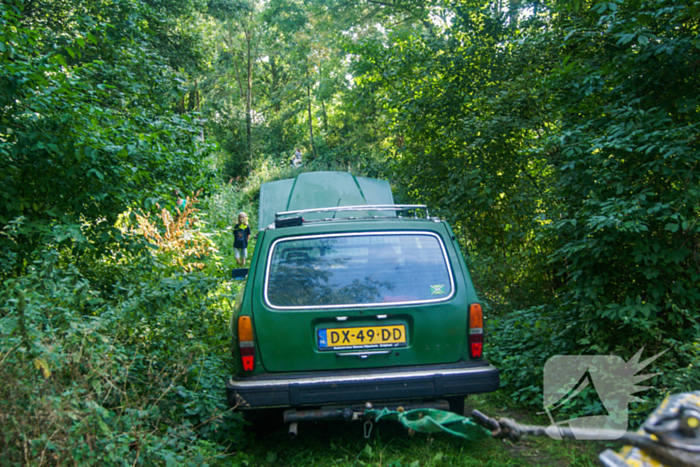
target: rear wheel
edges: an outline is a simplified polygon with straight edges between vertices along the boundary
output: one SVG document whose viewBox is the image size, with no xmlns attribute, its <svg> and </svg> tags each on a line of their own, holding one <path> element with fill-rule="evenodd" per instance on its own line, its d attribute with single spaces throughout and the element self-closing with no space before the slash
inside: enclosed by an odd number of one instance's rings
<svg viewBox="0 0 700 467">
<path fill-rule="evenodd" d="M 465 396 L 455 396 L 453 397 L 449 397 L 445 398 L 449 404 L 449 411 L 465 417 Z"/>
</svg>

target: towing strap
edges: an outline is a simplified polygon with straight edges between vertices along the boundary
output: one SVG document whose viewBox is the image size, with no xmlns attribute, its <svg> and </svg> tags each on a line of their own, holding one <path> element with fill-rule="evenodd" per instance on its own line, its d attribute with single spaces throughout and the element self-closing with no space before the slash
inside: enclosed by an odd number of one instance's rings
<svg viewBox="0 0 700 467">
<path fill-rule="evenodd" d="M 599 460 L 606 467 L 700 467 L 700 391 L 669 395 L 650 416 L 637 432 L 616 433 L 617 439 L 605 429 L 574 430 L 562 427 L 558 430 L 562 439 L 602 439 L 623 445 L 619 453 L 608 449 L 599 455 Z M 423 433 L 444 432 L 471 441 L 477 441 L 489 438 L 507 439 L 517 443 L 525 436 L 547 436 L 547 427 L 521 424 L 509 418 L 491 418 L 476 410 L 472 411 L 470 419 L 451 412 L 428 408 L 405 411 L 400 406 L 396 412 L 385 408 L 381 410 L 365 410 L 364 415 L 369 419 L 398 421 L 410 430 Z"/>
<path fill-rule="evenodd" d="M 451 412 L 428 408 L 405 411 L 402 410 L 392 411 L 385 408 L 381 410 L 365 410 L 365 416 L 372 418 L 376 421 L 385 420 L 389 420 L 398 421 L 410 430 L 422 433 L 431 433 L 444 432 L 471 441 L 477 441 L 486 439 L 491 437 L 491 432 L 470 419 Z"/>
</svg>

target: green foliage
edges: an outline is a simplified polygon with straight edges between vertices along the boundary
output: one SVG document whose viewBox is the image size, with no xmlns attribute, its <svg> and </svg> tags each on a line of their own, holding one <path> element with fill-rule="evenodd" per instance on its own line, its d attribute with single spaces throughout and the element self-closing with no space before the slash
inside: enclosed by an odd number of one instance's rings
<svg viewBox="0 0 700 467">
<path fill-rule="evenodd" d="M 222 167 L 224 179 L 246 177 L 255 171 L 261 162 L 268 160 L 287 161 L 297 147 L 303 151 L 305 167 L 320 170 L 336 169 L 362 171 L 382 157 L 382 152 L 376 148 L 385 136 L 386 125 L 376 103 L 368 99 L 364 100 L 353 92 L 348 73 L 346 44 L 351 41 L 347 32 L 356 28 L 362 37 L 380 33 L 375 29 L 377 18 L 392 20 L 427 16 L 427 11 L 421 7 L 424 2 L 409 2 L 389 9 L 373 4 L 336 4 L 324 1 L 302 2 L 284 0 L 261 3 L 212 1 L 210 10 L 217 21 L 216 33 L 220 39 L 215 62 L 216 72 L 203 77 L 204 96 L 203 113 L 208 117 L 207 130 L 218 142 L 226 159 Z M 252 122 L 249 135 L 247 126 L 248 82 L 252 88 Z M 261 58 L 248 67 L 248 52 Z M 260 10 L 257 15 L 248 14 L 253 4 Z"/>
<path fill-rule="evenodd" d="M 565 108 L 560 131 L 548 140 L 552 163 L 557 171 L 556 194 L 568 202 L 542 233 L 557 246 L 551 259 L 566 282 L 564 303 L 575 307 L 587 317 L 585 327 L 600 332 L 613 325 L 616 329 L 613 341 L 637 346 L 667 338 L 688 342 L 697 332 L 696 311 L 700 301 L 700 195 L 697 166 L 700 161 L 700 148 L 697 137 L 700 121 L 700 106 L 691 98 L 700 83 L 697 74 L 689 72 L 690 63 L 700 52 L 691 42 L 700 24 L 685 5 L 670 3 L 663 8 L 654 1 L 631 5 L 622 2 L 613 12 L 602 6 L 572 18 L 567 40 L 569 60 L 551 76 L 552 83 L 564 89 L 558 100 Z M 593 43 L 588 38 L 593 23 L 602 35 Z M 688 29 L 672 27 L 683 22 Z M 601 50 L 598 41 L 610 46 Z"/>
<path fill-rule="evenodd" d="M 180 75 L 170 67 L 150 42 L 157 36 L 165 40 L 165 21 L 175 21 L 170 17 L 159 18 L 156 29 L 149 29 L 144 22 L 158 15 L 147 4 L 134 0 L 121 0 L 114 2 L 25 2 L 19 0 L 0 5 L 0 25 L 4 43 L 0 52 L 0 153 L 0 227 L 0 253 L 5 272 L 24 269 L 34 252 L 43 244 L 70 245 L 78 255 L 88 251 L 104 255 L 114 243 L 129 242 L 115 226 L 118 216 L 130 208 L 149 207 L 157 199 L 169 193 L 175 184 L 200 185 L 203 171 L 199 163 L 203 147 L 197 140 L 197 121 L 188 116 L 178 116 L 169 111 L 169 105 L 182 92 Z"/>
<path fill-rule="evenodd" d="M 544 83 L 557 90 L 556 102 L 563 110 L 555 132 L 550 133 L 543 148 L 556 175 L 553 190 L 557 199 L 566 200 L 546 215 L 539 239 L 554 248 L 549 261 L 563 282 L 559 298 L 560 312 L 577 325 L 570 338 L 578 352 L 613 353 L 629 358 L 642 345 L 655 352 L 671 348 L 658 364 L 663 373 L 655 380 L 650 398 L 656 402 L 667 392 L 687 391 L 700 380 L 697 368 L 700 330 L 697 314 L 700 277 L 700 241 L 698 176 L 696 168 L 700 158 L 697 133 L 700 122 L 700 107 L 692 97 L 699 83 L 697 74 L 690 72 L 690 62 L 700 56 L 693 38 L 700 26 L 693 9 L 675 2 L 619 2 L 612 9 L 602 3 L 580 15 L 562 13 L 566 36 L 553 35 L 565 45 L 561 63 Z"/>
<path fill-rule="evenodd" d="M 0 333 L 0 373 L 3 379 L 0 451 L 5 462 L 59 463 L 63 465 L 107 465 L 160 464 L 213 465 L 224 454 L 225 446 L 239 439 L 241 420 L 226 407 L 221 392 L 222 376 L 232 371 L 229 358 L 223 350 L 227 343 L 225 310 L 231 305 L 218 291 L 224 286 L 219 280 L 198 274 L 166 273 L 145 259 L 133 258 L 126 262 L 102 266 L 101 275 L 109 285 L 100 291 L 70 263 L 69 257 L 46 251 L 41 260 L 31 265 L 24 276 L 5 281 L 1 296 Z"/>
<path fill-rule="evenodd" d="M 505 315 L 494 317 L 489 320 L 486 349 L 489 360 L 503 370 L 501 374 L 501 383 L 503 398 L 541 411 L 543 398 L 543 380 L 542 369 L 549 358 L 558 355 L 570 355 L 581 354 L 596 355 L 613 354 L 629 360 L 639 348 L 616 340 L 614 333 L 594 332 L 587 329 L 587 322 L 580 319 L 577 311 L 551 305 L 544 305 L 521 310 L 514 310 Z M 648 381 L 649 390 L 638 394 L 646 403 L 632 404 L 630 408 L 630 421 L 633 429 L 638 427 L 667 394 L 693 391 L 700 383 L 700 373 L 696 370 L 700 362 L 700 336 L 683 341 L 668 338 L 659 343 L 646 342 L 643 359 L 667 349 L 667 353 L 642 372 L 646 374 L 657 374 Z M 571 416 L 603 415 L 601 408 L 589 403 L 593 396 L 586 398 L 584 393 L 569 409 Z"/>
<path fill-rule="evenodd" d="M 250 229 L 252 233 L 248 249 L 249 258 L 252 254 L 257 230 L 257 207 L 249 197 L 248 193 L 240 189 L 238 185 L 226 184 L 221 187 L 208 198 L 204 202 L 202 221 L 213 242 L 217 245 L 216 269 L 208 271 L 222 277 L 229 277 L 231 269 L 239 266 L 235 263 L 234 254 L 234 244 L 233 227 L 237 222 L 238 214 L 245 211 L 248 216 Z"/>
<path fill-rule="evenodd" d="M 546 123 L 557 117 L 547 90 L 532 86 L 540 80 L 537 76 L 550 70 L 555 50 L 539 47 L 535 40 L 516 46 L 498 47 L 499 43 L 528 37 L 527 28 L 520 32 L 507 28 L 488 10 L 473 8 L 465 3 L 455 7 L 457 16 L 450 26 L 436 27 L 429 33 L 409 28 L 395 31 L 384 40 L 373 38 L 360 42 L 351 50 L 357 58 L 354 68 L 359 86 L 358 94 L 379 100 L 390 118 L 393 143 L 387 149 L 392 165 L 384 171 L 397 185 L 397 192 L 402 199 L 427 203 L 434 212 L 450 221 L 477 267 L 476 281 L 484 286 L 479 289 L 491 296 L 500 295 L 501 305 L 528 306 L 541 303 L 543 292 L 555 289 L 559 284 L 547 262 L 548 242 L 537 242 L 535 236 L 546 208 L 557 205 L 551 187 L 553 172 L 546 159 L 534 146 L 540 136 L 547 133 Z M 534 29 L 542 25 L 535 16 L 528 27 Z"/>
<path fill-rule="evenodd" d="M 402 199 L 429 203 L 435 212 L 451 221 L 466 251 L 477 288 L 488 301 L 489 321 L 494 321 L 490 358 L 500 366 L 506 388 L 522 403 L 540 405 L 541 368 L 548 357 L 559 354 L 615 353 L 627 359 L 644 345 L 654 352 L 672 348 L 658 364 L 665 374 L 655 382 L 658 391 L 649 395 L 656 401 L 666 391 L 680 391 L 691 387 L 682 380 L 698 381 L 697 356 L 700 331 L 697 315 L 700 278 L 700 228 L 698 179 L 700 107 L 697 100 L 698 4 L 672 1 L 573 4 L 566 2 L 547 8 L 537 3 L 527 16 L 511 3 L 506 14 L 495 3 L 486 8 L 465 1 L 453 3 L 454 19 L 428 30 L 397 28 L 383 37 L 364 38 L 351 47 L 358 94 L 382 103 L 384 117 L 389 117 L 396 144 L 388 149 L 392 164 L 388 171 Z"/>
</svg>

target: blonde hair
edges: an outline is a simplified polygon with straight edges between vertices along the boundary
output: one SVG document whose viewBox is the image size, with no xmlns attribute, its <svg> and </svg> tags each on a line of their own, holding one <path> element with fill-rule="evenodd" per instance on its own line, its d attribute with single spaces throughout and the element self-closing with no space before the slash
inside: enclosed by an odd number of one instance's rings
<svg viewBox="0 0 700 467">
<path fill-rule="evenodd" d="M 246 213 L 245 212 L 241 212 L 238 214 L 238 218 L 239 220 L 242 216 L 244 219 L 248 219 L 248 217 Z"/>
</svg>

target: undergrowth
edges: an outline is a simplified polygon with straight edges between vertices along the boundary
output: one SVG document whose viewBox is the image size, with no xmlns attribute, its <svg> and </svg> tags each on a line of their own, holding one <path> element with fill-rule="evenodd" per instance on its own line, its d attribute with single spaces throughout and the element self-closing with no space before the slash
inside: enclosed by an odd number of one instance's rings
<svg viewBox="0 0 700 467">
<path fill-rule="evenodd" d="M 168 212 L 141 219 L 139 235 L 147 234 L 153 247 L 139 253 L 118 250 L 112 257 L 75 257 L 67 250 L 46 246 L 22 275 L 4 278 L 0 298 L 0 455 L 4 465 L 219 465 L 240 447 L 244 427 L 239 413 L 226 405 L 224 382 L 233 371 L 229 350 L 228 319 L 238 286 L 225 279 L 221 258 L 207 238 L 217 235 L 191 209 L 171 216 Z M 238 199 L 230 189 L 229 211 L 239 210 Z"/>
<path fill-rule="evenodd" d="M 98 291 L 63 254 L 48 251 L 23 277 L 5 280 L 1 298 L 3 312 L 0 316 L 0 377 L 4 382 L 0 387 L 0 455 L 7 464 L 59 465 L 213 465 L 240 440 L 240 415 L 226 407 L 222 393 L 223 376 L 232 372 L 227 354 L 226 317 L 229 306 L 225 286 L 220 280 L 197 273 L 174 272 L 158 268 L 148 257 L 112 266 L 120 269 L 109 293 Z"/>
<path fill-rule="evenodd" d="M 634 395 L 645 402 L 632 402 L 629 406 L 629 429 L 637 429 L 667 395 L 697 390 L 700 386 L 700 332 L 697 320 L 689 331 L 687 340 L 677 340 L 659 333 L 659 338 L 651 342 L 639 337 L 619 344 L 614 337 L 615 328 L 599 328 L 594 332 L 578 320 L 575 313 L 560 304 L 544 304 L 521 309 L 512 309 L 489 315 L 485 356 L 500 370 L 501 382 L 500 397 L 528 410 L 543 411 L 544 366 L 549 358 L 562 355 L 616 355 L 628 362 L 638 351 L 642 350 L 640 362 L 661 352 L 667 351 L 647 367 L 639 371 L 638 375 L 649 375 L 650 379 L 642 380 L 637 384 L 648 389 Z M 607 414 L 593 388 L 587 388 L 560 413 L 565 419 Z"/>
<path fill-rule="evenodd" d="M 113 251 L 111 256 L 74 256 L 71 250 L 48 245 L 38 252 L 24 274 L 4 277 L 0 294 L 0 435 L 0 457 L 5 465 L 228 465 L 244 441 L 244 424 L 238 411 L 227 406 L 224 388 L 227 376 L 234 372 L 227 324 L 239 285 L 227 279 L 234 262 L 231 228 L 239 211 L 247 211 L 255 231 L 257 209 L 256 200 L 261 182 L 290 176 L 289 169 L 271 166 L 243 185 L 225 184 L 198 204 L 196 198 L 189 198 L 185 211 L 160 210 L 151 216 L 122 216 L 120 227 L 124 235 L 142 236 L 151 242 L 151 248 L 135 252 L 127 249 Z"/>
</svg>

